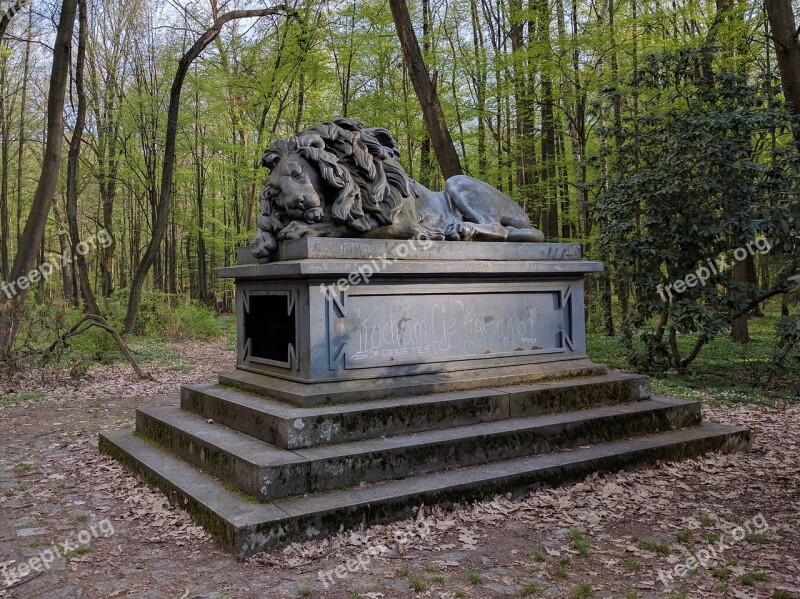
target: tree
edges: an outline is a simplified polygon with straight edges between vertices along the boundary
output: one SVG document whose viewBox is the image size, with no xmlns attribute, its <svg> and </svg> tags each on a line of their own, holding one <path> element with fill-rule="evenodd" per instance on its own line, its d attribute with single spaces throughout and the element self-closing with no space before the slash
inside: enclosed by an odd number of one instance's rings
<svg viewBox="0 0 800 599">
<path fill-rule="evenodd" d="M 261 17 L 286 13 L 287 9 L 284 5 L 266 9 L 233 11 L 216 16 L 213 25 L 204 32 L 181 58 L 172 85 L 167 116 L 167 123 L 159 200 L 157 204 L 151 239 L 135 273 L 131 285 L 127 311 L 123 327 L 125 333 L 132 332 L 136 323 L 142 290 L 147 276 L 154 263 L 168 225 L 170 213 L 170 203 L 175 165 L 175 155 L 181 94 L 184 81 L 191 65 L 204 49 L 216 39 L 224 25 L 230 21 L 247 18 Z"/>
<path fill-rule="evenodd" d="M 81 242 L 78 224 L 78 175 L 79 161 L 86 118 L 87 101 L 84 83 L 87 37 L 87 11 L 86 0 L 79 0 L 79 35 L 76 62 L 75 83 L 76 93 L 78 100 L 75 123 L 70 141 L 67 164 L 67 219 L 72 247 L 76 247 Z M 75 255 L 79 287 L 86 311 L 90 314 L 99 316 L 100 312 L 90 282 L 86 257 L 80 253 Z"/>
<path fill-rule="evenodd" d="M 766 224 L 756 218 L 759 207 L 775 205 L 793 195 L 799 179 L 795 168 L 797 156 L 783 150 L 771 156 L 758 141 L 788 124 L 790 116 L 782 107 L 768 81 L 753 83 L 739 74 L 712 69 L 714 48 L 704 47 L 652 55 L 634 77 L 634 83 L 650 108 L 648 115 L 624 119 L 621 153 L 629 158 L 619 162 L 611 176 L 608 193 L 599 207 L 601 248 L 614 253 L 619 279 L 637 288 L 637 300 L 632 309 L 631 322 L 641 335 L 642 347 L 631 353 L 631 361 L 641 369 L 661 371 L 673 368 L 684 374 L 706 344 L 736 321 L 770 298 L 787 292 L 786 273 L 767 290 L 745 287 L 732 276 L 731 267 L 757 250 L 762 253 L 768 248 L 755 243 L 758 234 L 768 232 Z M 687 355 L 679 346 L 678 336 L 697 332 L 697 340 Z M 647 152 L 636 152 L 634 148 L 648 148 Z"/>
<path fill-rule="evenodd" d="M 64 126 L 64 109 L 72 36 L 77 10 L 78 0 L 63 0 L 55 39 L 48 97 L 47 137 L 42 168 L 33 202 L 10 273 L 10 281 L 22 281 L 35 266 L 56 189 L 61 161 Z M 13 345 L 20 315 L 27 295 L 27 284 L 17 286 L 19 290 L 7 307 L 0 312 L 0 352 L 8 352 Z"/>
<path fill-rule="evenodd" d="M 445 178 L 461 174 L 462 170 L 435 86 L 425 65 L 419 43 L 413 28 L 407 3 L 403 0 L 390 0 L 391 11 L 415 91 L 421 105 L 426 125 L 437 160 Z"/>
<path fill-rule="evenodd" d="M 772 33 L 782 84 L 787 101 L 796 120 L 793 132 L 796 143 L 800 148 L 800 92 L 800 39 L 798 39 L 800 32 L 796 27 L 791 0 L 764 0 Z"/>
</svg>

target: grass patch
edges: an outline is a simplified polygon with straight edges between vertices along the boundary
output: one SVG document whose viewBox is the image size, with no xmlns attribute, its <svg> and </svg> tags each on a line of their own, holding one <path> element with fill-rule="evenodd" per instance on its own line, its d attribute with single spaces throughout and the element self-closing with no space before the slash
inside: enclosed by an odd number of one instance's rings
<svg viewBox="0 0 800 599">
<path fill-rule="evenodd" d="M 750 533 L 745 536 L 744 540 L 752 544 L 757 544 L 759 545 L 768 543 L 768 538 L 766 534 L 762 533 Z"/>
<path fill-rule="evenodd" d="M 643 571 L 644 565 L 641 561 L 635 560 L 631 560 L 626 563 L 626 568 L 632 572 L 638 572 Z"/>
<path fill-rule="evenodd" d="M 466 578 L 469 583 L 474 585 L 483 582 L 483 576 L 479 573 L 474 571 L 470 571 L 466 573 Z"/>
<path fill-rule="evenodd" d="M 747 586 L 754 586 L 757 582 L 761 582 L 767 578 L 767 573 L 762 570 L 754 570 L 756 571 L 751 571 L 743 575 L 740 579 L 741 583 Z"/>
<path fill-rule="evenodd" d="M 80 555 L 84 555 L 92 553 L 93 549 L 88 545 L 81 545 L 69 552 L 66 552 L 62 555 L 68 564 L 70 560 L 73 556 Z"/>
<path fill-rule="evenodd" d="M 536 562 L 542 562 L 546 561 L 546 555 L 544 551 L 538 550 L 534 550 L 528 555 L 532 560 Z"/>
<path fill-rule="evenodd" d="M 705 531 L 702 536 L 708 543 L 712 544 L 716 544 L 723 538 L 723 534 L 719 532 Z"/>
<path fill-rule="evenodd" d="M 45 396 L 45 393 L 41 391 L 29 391 L 0 397 L 0 404 L 13 406 L 35 401 L 40 400 Z"/>
<path fill-rule="evenodd" d="M 457 588 L 453 593 L 454 597 L 458 598 L 458 599 L 467 597 L 467 592 L 463 589 L 461 588 Z"/>
<path fill-rule="evenodd" d="M 573 528 L 570 530 L 570 534 L 572 541 L 572 549 L 582 556 L 587 556 L 589 553 L 589 543 L 584 533 L 579 528 Z"/>
<path fill-rule="evenodd" d="M 409 581 L 411 588 L 415 592 L 420 592 L 426 589 L 426 582 L 422 579 L 418 577 L 412 577 Z"/>
<path fill-rule="evenodd" d="M 536 595 L 542 592 L 542 587 L 536 584 L 527 584 L 522 586 L 521 591 L 524 596 L 529 596 Z"/>
<path fill-rule="evenodd" d="M 676 538 L 679 542 L 684 543 L 689 543 L 692 537 L 691 532 L 687 530 L 681 530 L 676 534 Z"/>
<path fill-rule="evenodd" d="M 723 580 L 727 580 L 730 574 L 727 568 L 723 567 L 717 567 L 712 572 L 712 576 L 718 579 Z"/>
<path fill-rule="evenodd" d="M 766 317 L 749 319 L 750 344 L 739 344 L 732 341 L 727 331 L 722 331 L 716 338 L 706 345 L 691 366 L 691 375 L 677 376 L 671 373 L 662 377 L 654 377 L 651 382 L 654 394 L 674 396 L 682 399 L 713 400 L 729 403 L 755 403 L 773 405 L 779 400 L 792 402 L 797 400 L 790 390 L 800 382 L 800 377 L 789 372 L 781 373 L 783 391 L 763 390 L 766 379 L 765 374 L 772 370 L 772 361 L 775 354 L 775 327 L 780 316 L 777 304 L 766 306 Z M 599 330 L 590 328 L 587 338 L 588 354 L 593 361 L 606 364 L 615 369 L 632 370 L 621 336 L 609 337 Z M 678 345 L 684 357 L 690 352 L 698 337 L 698 333 L 678 336 Z M 622 314 L 616 314 L 618 322 Z"/>
<path fill-rule="evenodd" d="M 302 597 L 309 597 L 313 595 L 313 590 L 311 587 L 307 586 L 303 586 L 303 587 L 298 588 L 298 594 Z"/>
<path fill-rule="evenodd" d="M 565 568 L 561 567 L 559 567 L 554 570 L 553 574 L 555 578 L 561 579 L 565 579 L 569 576 Z"/>
<path fill-rule="evenodd" d="M 570 595 L 571 599 L 586 599 L 594 596 L 594 591 L 590 583 L 581 583 L 574 589 Z"/>
<path fill-rule="evenodd" d="M 671 549 L 667 543 L 663 541 L 659 542 L 644 540 L 640 540 L 639 544 L 639 548 L 644 550 L 657 552 L 663 555 L 668 555 L 671 553 Z"/>
<path fill-rule="evenodd" d="M 728 522 L 735 523 L 739 524 L 739 518 L 736 516 L 732 514 L 722 514 L 721 517 L 724 520 Z"/>
</svg>

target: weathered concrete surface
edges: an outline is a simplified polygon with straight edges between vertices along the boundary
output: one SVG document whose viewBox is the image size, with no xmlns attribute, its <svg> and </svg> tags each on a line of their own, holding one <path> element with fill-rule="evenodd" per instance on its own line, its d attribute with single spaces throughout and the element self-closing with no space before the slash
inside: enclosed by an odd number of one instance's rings
<svg viewBox="0 0 800 599">
<path fill-rule="evenodd" d="M 540 484 L 561 484 L 582 478 L 591 472 L 612 471 L 653 463 L 657 460 L 676 460 L 690 458 L 709 451 L 737 451 L 749 447 L 748 429 L 712 424 L 699 426 L 659 435 L 617 441 L 563 452 L 509 460 L 438 473 L 412 477 L 379 485 L 340 491 L 260 505 L 226 488 L 222 483 L 185 462 L 135 436 L 130 429 L 100 434 L 100 446 L 102 451 L 115 457 L 164 490 L 172 500 L 186 509 L 227 548 L 241 557 L 280 546 L 292 541 L 326 537 L 346 529 L 408 517 L 420 505 L 488 497 L 511 490 L 522 492 Z"/>
<path fill-rule="evenodd" d="M 414 273 L 410 271 L 409 261 L 399 261 L 386 265 L 380 270 L 380 274 L 390 278 L 416 276 L 423 278 L 440 278 L 444 276 L 457 276 L 466 277 L 478 275 L 517 276 L 517 277 L 534 275 L 545 276 L 555 273 L 566 275 L 582 275 L 594 272 L 602 272 L 603 268 L 602 263 L 577 260 L 550 260 L 530 261 L 508 260 L 504 261 L 492 260 L 451 261 L 443 260 L 416 261 Z M 297 260 L 260 264 L 249 264 L 219 269 L 219 276 L 223 278 L 234 278 L 238 280 L 263 279 L 267 277 L 278 279 L 289 279 L 309 277 L 337 277 L 330 283 L 335 283 L 339 277 L 346 277 L 360 268 L 372 265 L 372 260 L 343 260 Z"/>
<path fill-rule="evenodd" d="M 581 256 L 580 244 L 544 243 L 504 243 L 482 242 L 478 244 L 471 242 L 431 241 L 424 243 L 399 240 L 356 239 L 343 239 L 316 237 L 289 241 L 279 244 L 278 261 L 297 260 L 319 260 L 323 259 L 370 260 L 383 257 L 387 257 L 398 260 L 411 260 L 420 259 L 442 261 L 457 261 L 486 260 L 490 261 L 563 260 L 579 260 Z M 263 263 L 253 259 L 251 247 L 241 248 L 237 254 L 238 264 Z"/>
<path fill-rule="evenodd" d="M 220 270 L 220 276 L 235 279 L 237 299 L 237 369 L 220 382 L 301 406 L 474 389 L 540 380 L 543 376 L 601 374 L 604 369 L 587 361 L 585 336 L 583 275 L 602 270 L 602 264 L 580 260 L 580 248 L 574 244 L 475 243 L 313 238 L 282 243 L 280 252 L 291 259 L 266 264 L 243 264 Z M 375 396 L 363 391 L 373 389 L 378 384 Z"/>
<path fill-rule="evenodd" d="M 425 373 L 398 377 L 386 376 L 372 380 L 350 380 L 315 383 L 288 380 L 264 374 L 238 369 L 219 378 L 221 384 L 260 394 L 298 406 L 312 406 L 405 397 L 466 390 L 491 388 L 519 383 L 563 378 L 600 375 L 607 373 L 607 368 L 584 358 L 580 358 L 501 367 L 496 366 L 462 371 Z"/>
<path fill-rule="evenodd" d="M 176 408 L 153 408 L 137 411 L 137 431 L 180 457 L 229 482 L 260 501 L 269 501 L 286 497 L 402 478 L 449 468 L 455 468 L 568 449 L 573 447 L 601 443 L 623 438 L 667 432 L 675 429 L 699 425 L 701 419 L 699 403 L 662 398 L 531 418 L 518 418 L 290 451 L 284 450 Z"/>
<path fill-rule="evenodd" d="M 646 376 L 614 373 L 568 380 L 466 391 L 311 407 L 297 407 L 260 395 L 221 385 L 190 385 L 182 387 L 181 408 L 282 448 L 295 449 L 318 445 L 370 439 L 378 437 L 487 422 L 521 416 L 532 416 L 642 400 L 651 397 L 649 380 Z"/>
</svg>

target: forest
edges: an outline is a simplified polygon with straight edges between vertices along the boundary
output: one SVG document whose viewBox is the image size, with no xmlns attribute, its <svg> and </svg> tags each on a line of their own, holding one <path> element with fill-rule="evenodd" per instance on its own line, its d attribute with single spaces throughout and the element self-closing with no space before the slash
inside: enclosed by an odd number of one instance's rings
<svg viewBox="0 0 800 599">
<path fill-rule="evenodd" d="M 756 378 L 765 385 L 800 373 L 800 201 L 800 33 L 792 1 L 672 0 L 439 0 L 291 1 L 284 5 L 246 0 L 20 0 L 4 5 L 0 34 L 0 357 L 9 370 L 58 355 L 71 343 L 100 359 L 136 335 L 188 337 L 215 333 L 216 316 L 233 310 L 233 284 L 216 276 L 216 269 L 235 263 L 237 247 L 248 246 L 255 232 L 263 178 L 262 155 L 271 140 L 340 116 L 391 130 L 402 150 L 401 160 L 413 179 L 439 190 L 448 176 L 462 172 L 489 182 L 517 201 L 549 241 L 580 243 L 586 257 L 606 263 L 606 273 L 589 281 L 587 315 L 592 335 L 613 337 L 626 362 L 643 371 L 686 373 L 715 339 L 747 347 L 755 327 L 762 336 L 763 370 Z"/>
</svg>

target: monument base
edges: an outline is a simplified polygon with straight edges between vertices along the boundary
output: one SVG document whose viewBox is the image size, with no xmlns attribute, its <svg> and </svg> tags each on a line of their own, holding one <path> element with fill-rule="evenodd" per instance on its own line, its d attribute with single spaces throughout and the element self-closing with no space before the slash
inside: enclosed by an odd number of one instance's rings
<svg viewBox="0 0 800 599">
<path fill-rule="evenodd" d="M 239 265 L 221 270 L 221 276 L 235 278 L 238 315 L 237 369 L 233 374 L 221 378 L 221 383 L 304 406 L 482 388 L 532 381 L 550 377 L 602 374 L 606 369 L 587 360 L 584 317 L 584 274 L 603 270 L 599 263 L 580 260 L 580 246 L 572 244 L 438 242 L 309 238 L 284 243 L 280 248 L 281 261 L 259 264 L 243 255 Z"/>
<path fill-rule="evenodd" d="M 691 457 L 709 451 L 735 451 L 749 446 L 748 429 L 701 423 L 700 403 L 652 396 L 647 376 L 608 373 L 586 357 L 583 306 L 583 275 L 601 269 L 599 264 L 581 261 L 578 245 L 434 243 L 305 238 L 280 247 L 281 262 L 240 264 L 222 272 L 236 279 L 239 330 L 236 370 L 216 384 L 183 386 L 180 406 L 137 410 L 136 429 L 101 433 L 99 447 L 159 487 L 240 558 L 291 542 L 322 538 L 342 531 L 411 516 L 421 504 L 469 500 L 579 479 L 590 473 Z"/>
</svg>

